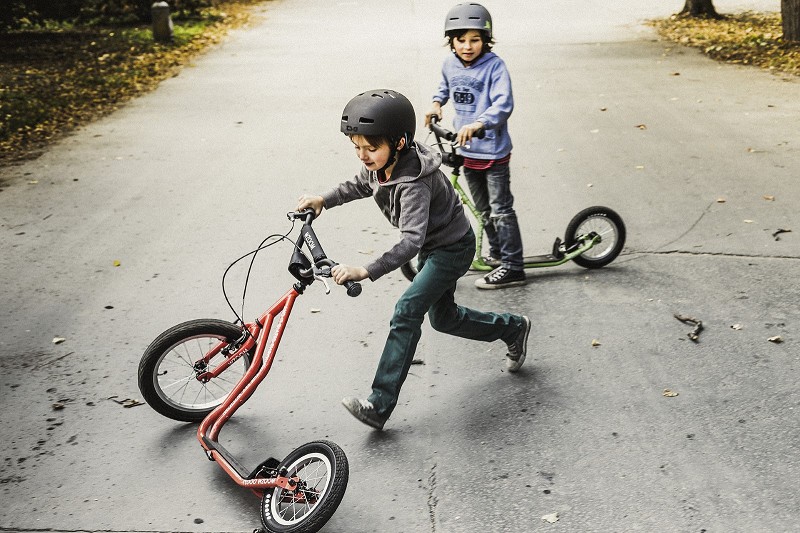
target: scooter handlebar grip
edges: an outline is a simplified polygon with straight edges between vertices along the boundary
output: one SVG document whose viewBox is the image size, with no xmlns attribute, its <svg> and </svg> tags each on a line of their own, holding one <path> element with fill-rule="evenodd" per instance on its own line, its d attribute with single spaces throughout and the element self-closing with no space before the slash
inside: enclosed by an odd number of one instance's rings
<svg viewBox="0 0 800 533">
<path fill-rule="evenodd" d="M 362 291 L 362 287 L 360 283 L 352 281 L 345 281 L 344 285 L 346 289 L 348 296 L 352 297 L 356 297 L 360 295 Z"/>
</svg>

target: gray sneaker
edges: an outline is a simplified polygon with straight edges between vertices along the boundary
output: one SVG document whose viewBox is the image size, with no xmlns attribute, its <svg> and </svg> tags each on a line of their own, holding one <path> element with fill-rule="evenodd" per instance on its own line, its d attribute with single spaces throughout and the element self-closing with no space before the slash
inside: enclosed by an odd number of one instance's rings
<svg viewBox="0 0 800 533">
<path fill-rule="evenodd" d="M 361 422 L 378 430 L 382 430 L 385 423 L 388 417 L 382 416 L 377 413 L 372 403 L 367 400 L 360 399 L 353 397 L 347 397 L 342 400 L 342 403 L 351 414 Z"/>
<path fill-rule="evenodd" d="M 508 371 L 513 373 L 518 371 L 524 363 L 526 357 L 528 337 L 531 329 L 531 320 L 526 316 L 522 316 L 524 323 L 517 337 L 511 343 L 507 343 L 508 351 L 506 358 L 506 363 Z"/>
</svg>

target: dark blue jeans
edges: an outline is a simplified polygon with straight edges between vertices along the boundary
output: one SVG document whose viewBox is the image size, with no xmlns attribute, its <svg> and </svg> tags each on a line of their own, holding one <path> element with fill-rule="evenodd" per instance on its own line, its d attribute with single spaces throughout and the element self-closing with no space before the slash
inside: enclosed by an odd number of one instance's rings
<svg viewBox="0 0 800 533">
<path fill-rule="evenodd" d="M 457 281 L 469 269 L 475 250 L 475 237 L 471 229 L 460 241 L 448 246 L 420 252 L 418 266 L 419 272 L 397 303 L 390 324 L 390 331 L 372 385 L 373 393 L 367 398 L 375 407 L 378 414 L 388 417 L 396 406 L 401 388 L 407 376 L 421 333 L 421 328 L 426 312 L 433 328 L 437 331 L 464 338 L 488 342 L 499 340 L 513 341 L 524 325 L 523 317 L 516 315 L 478 311 L 457 305 L 454 299 Z"/>
<path fill-rule="evenodd" d="M 484 230 L 489 242 L 491 256 L 500 259 L 503 266 L 512 270 L 523 270 L 524 265 L 522 240 L 516 214 L 513 207 L 514 199 L 510 189 L 510 177 L 509 164 L 496 164 L 486 170 L 476 170 L 464 168 L 464 174 L 468 184 L 473 201 L 477 209 L 483 216 Z"/>
</svg>

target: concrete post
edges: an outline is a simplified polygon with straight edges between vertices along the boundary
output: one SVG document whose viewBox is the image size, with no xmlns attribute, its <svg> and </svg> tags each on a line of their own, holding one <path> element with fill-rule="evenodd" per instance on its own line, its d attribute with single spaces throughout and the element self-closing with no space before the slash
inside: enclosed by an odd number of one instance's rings
<svg viewBox="0 0 800 533">
<path fill-rule="evenodd" d="M 169 5 L 164 1 L 157 1 L 151 5 L 152 26 L 153 37 L 156 42 L 171 42 L 173 38 L 173 25 L 169 10 Z"/>
</svg>

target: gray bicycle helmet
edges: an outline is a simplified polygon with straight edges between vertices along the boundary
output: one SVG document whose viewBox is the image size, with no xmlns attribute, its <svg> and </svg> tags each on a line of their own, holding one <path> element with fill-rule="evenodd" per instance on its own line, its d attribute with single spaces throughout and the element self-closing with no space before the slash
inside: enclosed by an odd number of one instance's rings
<svg viewBox="0 0 800 533">
<path fill-rule="evenodd" d="M 448 31 L 457 30 L 466 30 L 473 29 L 482 31 L 486 33 L 489 41 L 493 38 L 492 31 L 492 20 L 489 11 L 484 7 L 477 3 L 461 3 L 450 9 L 446 16 L 444 32 L 446 36 Z"/>
<path fill-rule="evenodd" d="M 414 109 L 410 101 L 403 95 L 397 91 L 385 89 L 379 89 L 364 92 L 351 99 L 343 110 L 341 120 L 341 132 L 347 135 L 384 136 L 397 141 L 405 136 L 407 146 L 414 139 L 416 124 L 416 117 Z"/>
</svg>

